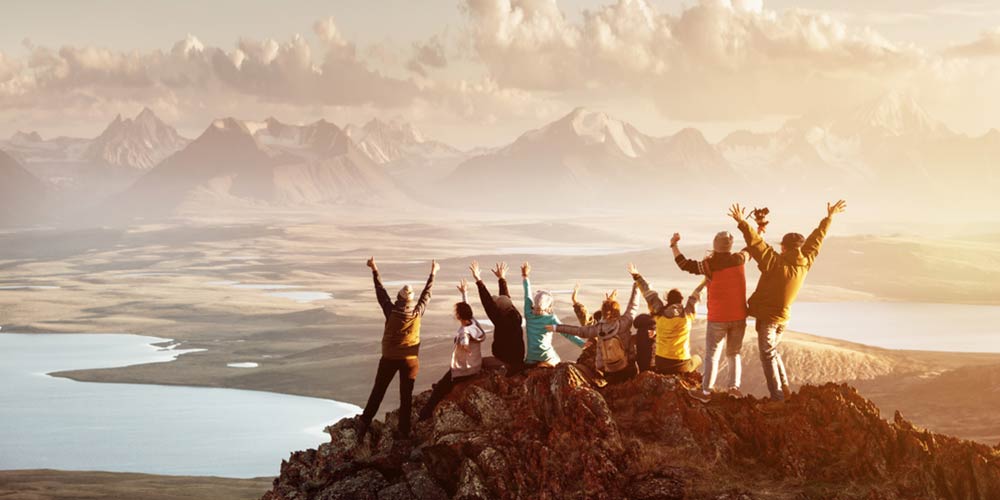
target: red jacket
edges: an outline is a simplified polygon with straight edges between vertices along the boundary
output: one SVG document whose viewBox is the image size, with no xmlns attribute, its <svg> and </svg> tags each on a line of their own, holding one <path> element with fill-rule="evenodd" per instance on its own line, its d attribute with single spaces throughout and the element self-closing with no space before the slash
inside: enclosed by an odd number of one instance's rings
<svg viewBox="0 0 1000 500">
<path fill-rule="evenodd" d="M 708 321 L 715 322 L 723 322 L 742 321 L 747 319 L 746 284 L 744 267 L 749 255 L 744 251 L 736 253 L 714 253 L 709 257 L 701 261 L 688 260 L 682 255 L 678 255 L 675 260 L 680 269 L 698 275 L 703 275 L 709 278 L 708 289 Z"/>
</svg>

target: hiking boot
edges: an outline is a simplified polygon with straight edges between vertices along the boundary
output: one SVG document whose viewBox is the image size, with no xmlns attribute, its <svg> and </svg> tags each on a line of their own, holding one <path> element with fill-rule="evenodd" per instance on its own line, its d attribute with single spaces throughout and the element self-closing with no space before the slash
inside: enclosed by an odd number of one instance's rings
<svg viewBox="0 0 1000 500">
<path fill-rule="evenodd" d="M 787 400 L 791 398 L 792 396 L 792 391 L 789 385 L 783 385 L 781 389 L 785 399 Z"/>
<path fill-rule="evenodd" d="M 771 400 L 761 405 L 760 408 L 761 411 L 766 414 L 774 414 L 783 412 L 786 408 L 784 400 Z"/>
<path fill-rule="evenodd" d="M 706 404 L 711 401 L 711 393 L 707 393 L 699 389 L 688 389 L 688 395 L 692 398 Z"/>
<path fill-rule="evenodd" d="M 739 388 L 735 387 L 731 388 L 727 391 L 730 396 L 736 398 L 740 398 L 744 397 L 744 395 L 740 390 Z"/>
</svg>

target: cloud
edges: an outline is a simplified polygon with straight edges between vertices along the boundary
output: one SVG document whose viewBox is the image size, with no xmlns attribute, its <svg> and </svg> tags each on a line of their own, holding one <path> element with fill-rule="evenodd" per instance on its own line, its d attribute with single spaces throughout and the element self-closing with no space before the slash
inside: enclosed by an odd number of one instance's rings
<svg viewBox="0 0 1000 500">
<path fill-rule="evenodd" d="M 579 89 L 603 89 L 610 92 L 628 89 L 653 100 L 666 114 L 683 119 L 740 119 L 766 108 L 775 113 L 801 109 L 804 100 L 839 89 L 862 92 L 876 82 L 899 78 L 921 66 L 925 54 L 914 46 L 893 43 L 869 28 L 853 28 L 826 14 L 795 9 L 779 12 L 766 10 L 760 1 L 704 0 L 676 15 L 660 13 L 646 0 L 622 0 L 583 12 L 581 21 L 570 22 L 555 0 L 466 0 L 464 10 L 471 27 L 472 44 L 479 58 L 501 86 L 540 91 L 567 91 Z"/>
<path fill-rule="evenodd" d="M 979 58 L 982 57 L 996 57 L 1000 56 L 1000 26 L 992 30 L 984 32 L 974 41 L 963 44 L 959 44 L 951 46 L 945 51 L 945 55 L 953 57 Z"/>
<path fill-rule="evenodd" d="M 0 60 L 0 109 L 40 107 L 47 102 L 72 100 L 97 101 L 127 98 L 149 100 L 175 98 L 202 101 L 218 93 L 233 92 L 261 101 L 306 105 L 357 105 L 400 106 L 409 103 L 420 93 L 414 82 L 386 75 L 370 68 L 355 46 L 342 38 L 331 17 L 315 24 L 314 30 L 322 44 L 317 52 L 304 37 L 295 34 L 288 41 L 240 39 L 233 49 L 207 46 L 191 34 L 179 41 L 168 51 L 118 51 L 106 48 L 65 46 L 57 50 L 46 47 L 31 47 L 25 61 L 10 61 L 7 56 Z"/>
<path fill-rule="evenodd" d="M 425 41 L 413 42 L 413 56 L 407 64 L 407 69 L 425 77 L 428 75 L 427 68 L 433 68 L 438 69 L 446 67 L 448 63 L 445 46 L 438 35 L 434 35 L 429 39 Z"/>
</svg>

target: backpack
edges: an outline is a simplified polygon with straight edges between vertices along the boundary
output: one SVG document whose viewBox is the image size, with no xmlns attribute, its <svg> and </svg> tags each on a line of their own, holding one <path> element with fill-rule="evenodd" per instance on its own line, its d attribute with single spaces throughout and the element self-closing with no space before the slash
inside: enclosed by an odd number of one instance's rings
<svg viewBox="0 0 1000 500">
<path fill-rule="evenodd" d="M 628 367 L 629 362 L 628 355 L 616 330 L 615 333 L 606 338 L 602 335 L 597 335 L 597 346 L 601 353 L 605 372 L 618 372 Z"/>
</svg>

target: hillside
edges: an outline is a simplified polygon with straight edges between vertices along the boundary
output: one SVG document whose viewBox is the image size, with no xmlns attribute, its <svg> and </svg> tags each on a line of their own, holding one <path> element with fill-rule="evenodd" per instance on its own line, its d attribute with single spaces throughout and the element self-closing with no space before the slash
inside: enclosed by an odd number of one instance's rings
<svg viewBox="0 0 1000 500">
<path fill-rule="evenodd" d="M 32 221 L 39 216 L 43 209 L 43 199 L 46 193 L 46 188 L 44 184 L 30 173 L 14 158 L 3 151 L 0 151 L 0 226 L 4 225 L 24 223 Z"/>
<path fill-rule="evenodd" d="M 432 419 L 417 425 L 412 441 L 398 441 L 391 436 L 397 414 L 389 413 L 386 424 L 375 422 L 371 436 L 362 446 L 355 445 L 354 419 L 345 419 L 327 429 L 332 440 L 316 449 L 293 453 L 263 500 L 296 499 L 526 498 L 747 499 L 869 498 L 874 499 L 983 499 L 1000 497 L 1000 449 L 919 430 L 897 413 L 891 422 L 884 421 L 875 406 L 846 385 L 805 386 L 780 410 L 765 411 L 758 399 L 721 397 L 706 406 L 694 402 L 684 393 L 696 380 L 646 373 L 622 385 L 596 391 L 573 365 L 563 364 L 553 370 L 537 369 L 510 378 L 496 372 L 460 386 L 440 405 Z M 427 392 L 416 397 L 416 409 L 427 399 Z"/>
</svg>

